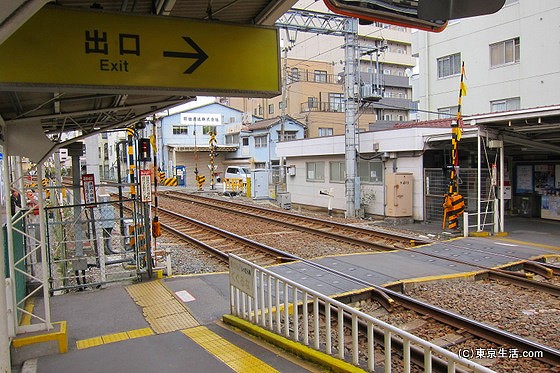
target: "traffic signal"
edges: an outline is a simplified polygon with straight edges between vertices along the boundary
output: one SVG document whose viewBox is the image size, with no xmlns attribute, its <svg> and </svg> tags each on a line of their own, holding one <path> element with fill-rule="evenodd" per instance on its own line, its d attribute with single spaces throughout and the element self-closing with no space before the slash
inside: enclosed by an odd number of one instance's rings
<svg viewBox="0 0 560 373">
<path fill-rule="evenodd" d="M 151 161 L 151 148 L 150 139 L 148 138 L 140 138 L 138 141 L 138 160 L 141 161 Z"/>
</svg>

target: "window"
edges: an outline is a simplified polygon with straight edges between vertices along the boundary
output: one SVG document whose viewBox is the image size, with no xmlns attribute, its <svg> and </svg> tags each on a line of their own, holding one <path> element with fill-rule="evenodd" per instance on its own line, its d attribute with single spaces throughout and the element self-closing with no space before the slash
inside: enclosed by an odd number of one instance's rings
<svg viewBox="0 0 560 373">
<path fill-rule="evenodd" d="M 231 135 L 226 135 L 225 138 L 225 143 L 228 145 L 238 145 L 239 143 L 239 135 L 237 134 L 233 134 Z"/>
<path fill-rule="evenodd" d="M 457 115 L 458 108 L 457 106 L 454 106 L 450 107 L 438 108 L 438 119 L 448 119 L 453 117 Z"/>
<path fill-rule="evenodd" d="M 443 57 L 437 59 L 438 78 L 442 78 L 446 77 L 460 74 L 461 70 L 461 56 L 459 52 L 455 54 Z"/>
<path fill-rule="evenodd" d="M 358 175 L 360 178 L 361 182 L 370 183 L 383 183 L 383 163 L 380 161 L 358 161 L 357 168 L 358 166 Z"/>
<path fill-rule="evenodd" d="M 313 108 L 317 108 L 318 106 L 318 99 L 315 97 L 308 97 L 308 107 L 309 109 Z"/>
<path fill-rule="evenodd" d="M 321 137 L 329 136 L 333 136 L 333 128 L 320 128 L 322 127 L 318 128 L 318 136 Z"/>
<path fill-rule="evenodd" d="M 274 112 L 274 104 L 269 104 L 268 107 L 268 114 L 273 114 Z"/>
<path fill-rule="evenodd" d="M 491 67 L 501 66 L 506 64 L 517 63 L 519 62 L 520 46 L 520 39 L 518 38 L 511 39 L 490 45 L 490 63 Z"/>
<path fill-rule="evenodd" d="M 384 69 L 383 70 L 383 74 L 386 75 L 391 75 L 391 69 L 387 68 L 386 68 Z"/>
<path fill-rule="evenodd" d="M 499 100 L 492 101 L 490 102 L 491 106 L 491 112 L 495 112 L 508 111 L 520 109 L 520 98 L 518 97 L 516 98 L 511 98 Z"/>
<path fill-rule="evenodd" d="M 278 138 L 280 142 L 282 141 L 286 141 L 295 140 L 297 137 L 297 132 L 295 131 L 284 131 L 284 135 L 283 139 L 279 130 L 278 133 Z"/>
<path fill-rule="evenodd" d="M 175 125 L 172 127 L 172 131 L 173 135 L 187 135 L 188 133 L 188 126 L 179 125 Z"/>
<path fill-rule="evenodd" d="M 247 137 L 243 137 L 242 140 L 242 145 L 245 146 L 249 146 L 249 138 Z"/>
<path fill-rule="evenodd" d="M 260 105 L 258 105 L 258 115 L 261 116 L 263 115 L 263 107 Z"/>
<path fill-rule="evenodd" d="M 300 77 L 299 76 L 299 72 L 298 68 L 291 68 L 291 73 L 288 78 L 288 83 L 296 82 L 299 81 Z"/>
<path fill-rule="evenodd" d="M 344 109 L 344 103 L 343 94 L 341 93 L 329 93 L 329 111 L 334 112 L 342 112 Z"/>
<path fill-rule="evenodd" d="M 346 174 L 345 163 L 344 161 L 335 161 L 329 163 L 330 175 L 330 181 L 333 182 L 344 182 L 346 178 Z"/>
<path fill-rule="evenodd" d="M 254 137 L 255 141 L 255 147 L 258 148 L 267 147 L 267 137 L 266 135 L 264 136 L 256 136 Z"/>
<path fill-rule="evenodd" d="M 314 73 L 314 81 L 317 82 L 326 83 L 327 79 L 327 72 L 322 70 L 315 70 Z"/>
<path fill-rule="evenodd" d="M 204 135 L 208 135 L 216 132 L 216 127 L 214 126 L 203 126 L 202 128 L 202 132 Z"/>
<path fill-rule="evenodd" d="M 324 181 L 324 162 L 310 162 L 306 163 L 306 180 L 309 181 Z"/>
</svg>

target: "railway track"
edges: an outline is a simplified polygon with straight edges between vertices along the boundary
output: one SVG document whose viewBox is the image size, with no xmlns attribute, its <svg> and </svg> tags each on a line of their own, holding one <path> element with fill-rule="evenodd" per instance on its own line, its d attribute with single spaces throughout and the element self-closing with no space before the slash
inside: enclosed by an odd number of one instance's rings
<svg viewBox="0 0 560 373">
<path fill-rule="evenodd" d="M 489 341 L 499 346 L 505 345 L 520 351 L 531 351 L 536 353 L 533 358 L 553 367 L 560 366 L 560 351 L 529 339 L 514 334 L 441 308 L 398 292 L 373 284 L 321 265 L 305 261 L 311 266 L 322 269 L 331 273 L 335 273 L 340 277 L 351 280 L 360 284 L 365 288 L 374 289 L 376 293 L 365 292 L 364 297 L 380 304 L 386 309 L 386 302 L 379 302 L 378 292 L 384 292 L 390 299 L 394 307 L 382 312 L 386 314 L 391 313 L 397 309 L 404 309 L 422 315 L 426 315 L 436 321 L 459 331 L 463 334 L 457 344 L 473 337 L 467 335 L 475 336 L 481 340 Z M 354 294 L 337 298 L 340 302 L 355 302 L 361 299 L 359 295 Z M 416 357 L 419 364 L 423 361 L 423 357 Z M 452 343 L 443 347 L 448 348 L 457 343 Z M 431 328 L 438 328 L 437 324 Z M 378 313 L 372 315 L 378 317 Z"/>
<path fill-rule="evenodd" d="M 314 218 L 257 206 L 231 202 L 203 196 L 176 192 L 167 192 L 160 195 L 160 202 L 170 199 L 178 203 L 182 202 L 195 203 L 214 209 L 256 218 L 293 229 L 340 242 L 344 242 L 353 245 L 359 246 L 365 250 L 383 251 L 413 247 L 417 245 L 428 243 L 417 238 L 388 233 L 375 230 L 365 229 L 331 221 Z"/>
<path fill-rule="evenodd" d="M 226 262 L 229 252 L 261 265 L 269 265 L 291 260 L 301 260 L 313 266 L 318 265 L 291 254 L 256 242 L 174 212 L 159 207 L 159 214 L 162 227 L 180 236 L 193 244 L 212 252 Z M 428 315 L 433 319 L 457 329 L 464 331 L 465 335 L 472 335 L 499 345 L 506 345 L 524 351 L 541 351 L 542 355 L 535 358 L 548 364 L 560 364 L 560 352 L 554 349 L 498 329 L 439 308 L 399 293 L 354 278 L 343 273 L 338 273 L 339 276 L 359 282 L 365 287 L 375 290 L 378 299 L 380 294 L 385 294 L 385 299 L 389 298 L 401 307 L 418 313 L 422 315 Z M 498 275 L 492 273 L 489 275 L 496 279 L 506 280 L 535 288 L 539 286 L 537 282 L 517 281 L 518 276 L 502 273 Z M 557 296 L 558 291 L 556 287 L 547 286 L 548 292 Z M 232 204 L 228 202 L 229 206 L 227 210 L 236 209 L 239 204 Z M 329 268 L 318 266 L 322 269 L 331 273 L 336 272 Z M 254 209 L 248 209 L 251 216 L 255 214 Z M 175 199 L 176 203 L 183 198 Z M 187 199 L 188 204 L 194 202 Z M 418 361 L 422 361 L 422 357 L 418 357 Z M 269 222 L 273 218 L 267 217 Z M 387 307 L 386 301 L 383 306 Z M 217 207 L 223 209 L 226 207 Z M 291 216 L 295 214 L 286 214 Z"/>
<path fill-rule="evenodd" d="M 248 260 L 263 266 L 275 264 L 291 260 L 289 254 L 268 246 L 202 222 L 163 208 L 159 208 L 158 211 L 162 228 L 171 232 L 186 241 L 211 253 L 221 260 L 227 263 L 229 254 L 234 254 Z"/>
<path fill-rule="evenodd" d="M 441 323 L 464 332 L 459 336 L 461 340 L 456 343 L 464 342 L 471 339 L 475 336 L 481 340 L 487 340 L 499 346 L 506 345 L 524 351 L 539 351 L 543 356 L 535 356 L 538 360 L 551 365 L 560 364 L 560 352 L 554 349 L 504 331 L 474 320 L 470 319 L 391 290 L 379 287 L 352 277 L 342 273 L 338 273 L 339 276 L 356 281 L 367 287 L 376 289 L 376 299 L 380 298 L 378 293 L 383 293 L 401 307 L 421 315 L 427 315 Z M 288 253 L 272 250 L 273 254 L 265 259 L 261 258 L 256 259 L 269 264 L 283 260 L 300 259 Z M 238 241 L 234 245 L 233 253 L 243 253 L 246 258 L 255 256 L 249 253 L 246 248 L 239 249 L 242 244 Z M 212 241 L 219 242 L 231 240 L 222 230 L 218 230 L 220 238 Z M 332 273 L 337 271 L 303 260 L 308 264 Z M 415 358 L 419 364 L 424 360 L 420 355 Z M 188 234 L 192 236 L 198 228 L 192 228 Z M 182 219 L 181 215 L 173 213 L 174 219 Z M 506 275 L 498 278 L 508 278 L 517 276 Z M 203 223 L 201 226 L 208 230 L 208 225 Z M 166 216 L 163 220 L 168 221 L 172 216 Z M 237 240 L 244 238 L 234 235 Z M 442 328 L 436 324 L 433 328 Z M 202 232 L 205 237 L 209 233 Z M 181 230 L 180 226 L 173 229 Z M 383 302 L 386 308 L 387 302 Z M 228 256 L 223 254 L 224 259 Z"/>
</svg>

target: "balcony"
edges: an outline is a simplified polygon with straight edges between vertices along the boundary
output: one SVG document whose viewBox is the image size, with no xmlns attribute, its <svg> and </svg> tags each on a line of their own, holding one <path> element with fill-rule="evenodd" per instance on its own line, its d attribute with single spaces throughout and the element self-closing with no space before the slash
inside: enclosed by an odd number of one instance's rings
<svg viewBox="0 0 560 373">
<path fill-rule="evenodd" d="M 294 71 L 288 71 L 287 82 L 289 84 L 300 82 L 312 82 L 326 84 L 341 84 L 341 78 L 339 75 L 331 74 L 318 74 L 314 71 L 304 70 L 298 70 L 296 74 Z"/>
<path fill-rule="evenodd" d="M 311 112 L 338 113 L 345 113 L 345 107 L 344 103 L 315 102 L 305 102 L 300 104 L 300 113 Z M 363 106 L 358 109 L 360 113 L 367 114 L 375 114 L 374 108 L 367 106 Z"/>
<path fill-rule="evenodd" d="M 396 98 L 388 97 L 384 97 L 378 102 L 373 102 L 368 105 L 374 109 L 379 108 L 377 109 L 399 110 L 403 110 L 407 111 L 415 109 L 412 99 Z"/>
<path fill-rule="evenodd" d="M 379 74 L 379 82 L 381 86 L 389 87 L 404 88 L 409 88 L 411 87 L 410 83 L 409 78 L 405 76 L 401 76 L 384 74 Z M 376 78 L 375 74 L 370 73 L 366 72 L 360 72 L 360 76 L 361 82 L 366 83 L 376 82 Z"/>
<path fill-rule="evenodd" d="M 344 107 L 345 107 L 344 103 L 336 102 L 305 102 L 300 104 L 300 112 L 334 112 L 332 113 L 340 112 L 344 112 Z"/>
</svg>

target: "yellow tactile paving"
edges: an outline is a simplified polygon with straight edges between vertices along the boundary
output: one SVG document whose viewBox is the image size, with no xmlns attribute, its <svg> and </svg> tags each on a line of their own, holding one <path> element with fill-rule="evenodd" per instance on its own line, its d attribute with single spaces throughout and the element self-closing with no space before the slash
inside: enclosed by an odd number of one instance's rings
<svg viewBox="0 0 560 373">
<path fill-rule="evenodd" d="M 98 346 L 104 344 L 112 343 L 117 342 L 124 340 L 138 338 L 153 335 L 155 334 L 151 328 L 142 328 L 144 329 L 139 329 L 111 334 L 101 336 L 77 341 L 76 344 L 78 349 L 83 349 Z"/>
<path fill-rule="evenodd" d="M 126 332 L 119 332 L 121 333 L 116 333 L 102 336 L 103 341 L 105 344 L 110 343 L 116 342 L 124 340 L 129 339 L 129 338 Z"/>
<path fill-rule="evenodd" d="M 131 339 L 137 338 L 153 335 L 155 334 L 151 328 L 142 328 L 144 329 L 140 329 L 128 331 L 126 332 L 130 340 Z"/>
<path fill-rule="evenodd" d="M 185 306 L 171 294 L 163 284 L 159 281 L 152 281 L 150 282 L 142 283 L 129 286 L 126 289 L 135 302 L 143 308 L 143 313 L 146 319 L 155 333 L 159 334 L 166 333 L 200 325 Z"/>
<path fill-rule="evenodd" d="M 193 328 L 182 330 L 183 333 L 236 372 L 257 372 L 261 373 L 266 372 L 279 372 L 276 369 L 231 343 L 217 334 L 207 328 L 202 326 L 198 326 Z"/>
<path fill-rule="evenodd" d="M 104 344 L 102 337 L 95 337 L 87 339 L 83 340 L 76 341 L 77 349 L 83 349 L 98 346 Z"/>
</svg>

